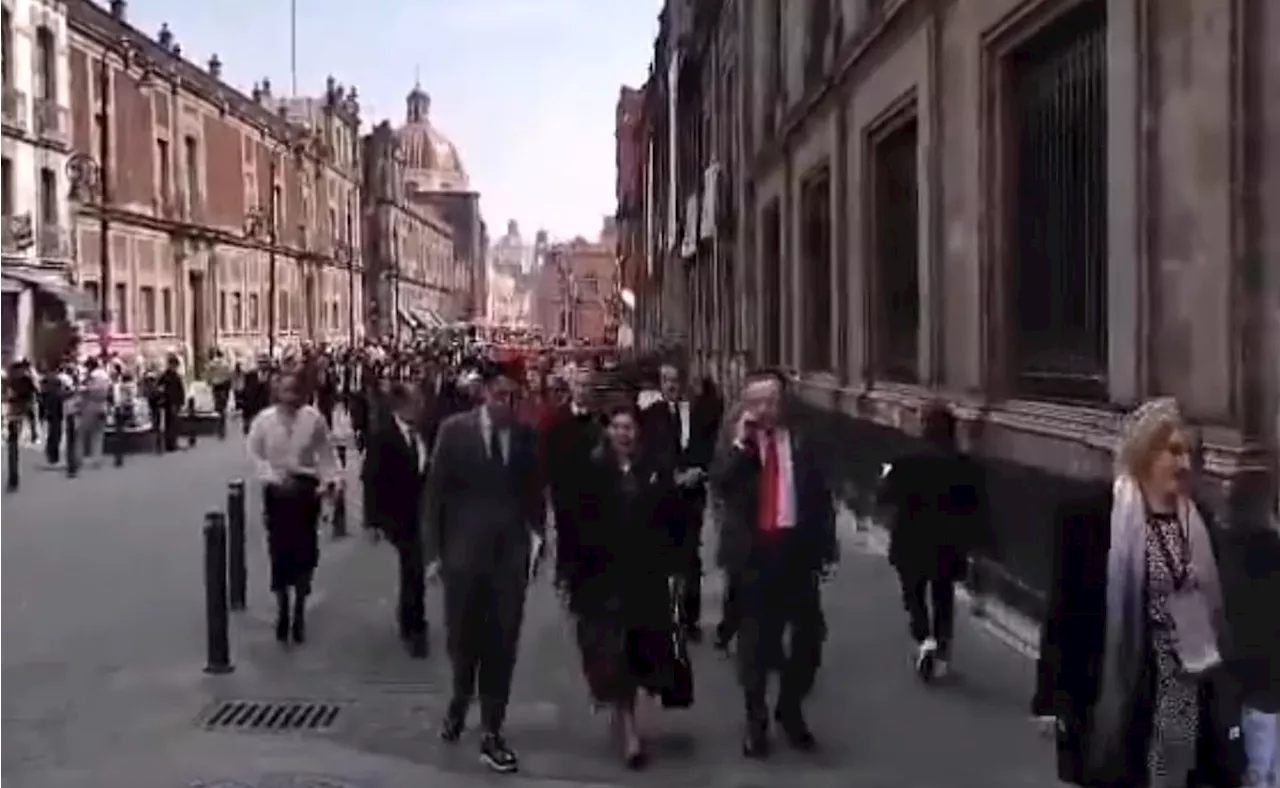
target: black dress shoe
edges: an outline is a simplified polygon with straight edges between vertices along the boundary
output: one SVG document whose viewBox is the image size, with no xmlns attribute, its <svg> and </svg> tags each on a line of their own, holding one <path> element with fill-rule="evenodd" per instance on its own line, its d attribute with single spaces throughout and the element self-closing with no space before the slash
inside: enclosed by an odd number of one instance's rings
<svg viewBox="0 0 1280 788">
<path fill-rule="evenodd" d="M 442 741 L 452 744 L 457 742 L 461 737 L 465 729 L 465 716 L 451 712 L 446 714 L 440 728 L 439 735 Z"/>
<path fill-rule="evenodd" d="M 717 626 L 713 642 L 713 647 L 717 650 L 723 652 L 728 652 L 734 638 L 733 634 Z"/>
<path fill-rule="evenodd" d="M 649 760 L 647 751 L 642 747 L 625 754 L 625 762 L 626 768 L 632 771 L 641 771 L 647 767 Z"/>
<path fill-rule="evenodd" d="M 779 708 L 775 713 L 775 718 L 790 746 L 802 752 L 811 752 L 817 748 L 817 741 L 799 708 Z"/>
<path fill-rule="evenodd" d="M 425 634 L 408 635 L 404 640 L 406 649 L 410 657 L 414 659 L 426 659 L 429 653 L 428 642 Z"/>
<path fill-rule="evenodd" d="M 770 753 L 770 743 L 768 735 L 767 726 L 756 724 L 749 724 L 742 743 L 742 752 L 745 757 L 756 759 L 763 759 L 768 757 Z"/>
<path fill-rule="evenodd" d="M 696 644 L 703 642 L 703 632 L 700 626 L 692 625 L 685 628 L 685 635 L 687 642 Z"/>
</svg>

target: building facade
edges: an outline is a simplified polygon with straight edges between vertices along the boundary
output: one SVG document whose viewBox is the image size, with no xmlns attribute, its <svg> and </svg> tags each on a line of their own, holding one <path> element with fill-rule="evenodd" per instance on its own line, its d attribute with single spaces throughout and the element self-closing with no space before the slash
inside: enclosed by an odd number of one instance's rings
<svg viewBox="0 0 1280 788">
<path fill-rule="evenodd" d="M 509 220 L 505 234 L 493 241 L 488 252 L 488 284 L 486 322 L 491 326 L 526 327 L 533 325 L 533 308 L 536 285 L 535 271 L 537 263 L 537 253 L 536 244 L 525 241 L 515 220 Z"/>
<path fill-rule="evenodd" d="M 612 342 L 616 339 L 617 323 L 615 306 L 617 283 L 616 239 L 612 221 L 606 221 L 606 226 L 599 239 L 593 242 L 580 237 L 568 242 L 550 244 L 538 269 L 535 286 L 534 321 L 544 335 L 592 344 Z"/>
<path fill-rule="evenodd" d="M 451 228 L 433 212 L 408 200 L 406 160 L 399 133 L 385 120 L 363 139 L 364 183 L 364 225 L 365 259 L 369 261 L 365 283 L 365 297 L 370 306 L 370 331 L 379 336 L 402 336 L 441 326 L 452 317 L 460 290 L 466 286 L 464 273 L 457 264 Z"/>
<path fill-rule="evenodd" d="M 64 3 L 51 0 L 3 0 L 3 133 L 0 149 L 3 155 L 2 213 L 3 246 L 3 360 L 37 357 L 41 330 L 66 315 L 66 309 L 85 305 L 75 298 L 68 302 L 70 266 L 73 253 L 66 167 L 70 151 L 70 89 L 67 24 Z"/>
<path fill-rule="evenodd" d="M 431 98 L 418 84 L 407 97 L 405 123 L 397 132 L 405 169 L 405 199 L 421 212 L 437 215 L 448 225 L 453 242 L 455 276 L 465 284 L 451 291 L 452 300 L 446 316 L 450 320 L 469 320 L 483 316 L 487 303 L 487 274 L 486 255 L 488 240 L 479 205 L 479 194 L 473 190 L 457 146 L 436 127 L 431 118 Z"/>
<path fill-rule="evenodd" d="M 637 88 L 622 86 L 615 111 L 616 183 L 616 255 L 618 263 L 619 311 L 619 345 L 629 346 L 633 344 L 637 317 L 636 292 L 643 276 L 648 276 L 646 253 L 646 160 L 649 136 L 645 111 L 647 87 Z"/>
<path fill-rule="evenodd" d="M 263 352 L 280 352 L 295 344 L 358 336 L 362 309 L 349 297 L 359 255 L 335 255 L 346 230 L 344 196 L 358 190 L 350 138 L 358 124 L 358 105 L 353 95 L 332 92 L 323 99 L 330 120 L 316 128 L 289 121 L 265 80 L 247 96 L 221 80 L 222 64 L 214 54 L 200 67 L 185 58 L 173 32 L 165 26 L 152 38 L 130 25 L 125 1 L 114 0 L 106 10 L 87 0 L 69 0 L 68 5 L 72 143 L 71 186 L 77 205 L 75 278 L 85 293 L 102 306 L 104 322 L 81 346 L 87 353 L 104 351 L 156 361 L 175 352 L 197 371 L 215 346 L 240 359 Z"/>
<path fill-rule="evenodd" d="M 645 106 L 651 119 L 646 159 L 647 275 L 637 277 L 638 339 L 649 346 L 677 336 L 697 366 L 729 380 L 745 365 L 778 365 L 793 370 L 825 433 L 846 437 L 838 459 L 856 480 L 911 442 L 922 404 L 941 397 L 961 416 L 961 442 L 987 464 L 996 541 L 991 577 L 1035 608 L 1047 581 L 1052 506 L 1062 496 L 1108 478 L 1120 414 L 1152 395 L 1175 395 L 1202 429 L 1215 498 L 1239 528 L 1262 522 L 1275 505 L 1280 335 L 1280 228 L 1259 219 L 1280 209 L 1280 55 L 1264 44 L 1280 33 L 1280 10 L 1263 0 L 1171 4 L 1149 0 L 868 0 L 671 3 L 664 9 Z"/>
</svg>

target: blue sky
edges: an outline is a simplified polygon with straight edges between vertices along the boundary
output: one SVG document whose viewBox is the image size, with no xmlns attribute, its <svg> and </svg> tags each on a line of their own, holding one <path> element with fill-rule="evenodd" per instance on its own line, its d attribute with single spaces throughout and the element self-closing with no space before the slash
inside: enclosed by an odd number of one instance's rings
<svg viewBox="0 0 1280 788">
<path fill-rule="evenodd" d="M 403 123 L 404 99 L 418 70 L 424 89 L 432 94 L 432 121 L 459 146 L 492 236 L 503 232 L 509 217 L 518 220 L 526 237 L 543 226 L 555 237 L 596 236 L 604 215 L 614 210 L 614 111 L 620 84 L 638 85 L 645 79 L 662 0 L 298 0 L 298 92 L 320 94 L 328 74 L 359 89 L 366 126 L 386 118 Z M 289 91 L 289 0 L 129 0 L 129 21 L 153 36 L 166 21 L 189 60 L 202 64 L 216 51 L 224 65 L 224 78 L 244 90 L 263 77 L 270 77 L 275 92 Z"/>
</svg>

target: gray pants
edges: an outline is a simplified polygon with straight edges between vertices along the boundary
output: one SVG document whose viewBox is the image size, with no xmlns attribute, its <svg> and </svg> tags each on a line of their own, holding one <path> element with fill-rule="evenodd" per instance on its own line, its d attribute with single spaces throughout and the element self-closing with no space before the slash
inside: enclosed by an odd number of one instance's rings
<svg viewBox="0 0 1280 788">
<path fill-rule="evenodd" d="M 453 670 L 453 694 L 450 713 L 461 717 L 465 714 L 474 695 L 479 693 L 482 727 L 486 732 L 499 733 L 503 728 L 517 654 L 527 588 L 527 576 L 511 567 L 502 566 L 496 569 L 479 570 L 466 568 L 445 569 L 442 573 L 444 612 L 448 652 Z"/>
</svg>

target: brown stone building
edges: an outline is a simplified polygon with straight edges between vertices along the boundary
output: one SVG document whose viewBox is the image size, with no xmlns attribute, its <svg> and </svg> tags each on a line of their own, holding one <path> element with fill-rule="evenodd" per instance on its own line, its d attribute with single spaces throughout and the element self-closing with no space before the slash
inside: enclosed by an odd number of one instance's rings
<svg viewBox="0 0 1280 788">
<path fill-rule="evenodd" d="M 457 146 L 444 135 L 432 121 L 430 96 L 416 84 L 406 101 L 406 123 L 396 131 L 403 156 L 406 201 L 441 218 L 450 228 L 456 262 L 465 272 L 465 285 L 455 291 L 448 319 L 470 319 L 483 315 L 487 305 L 487 270 L 486 257 L 488 238 L 479 205 L 479 194 L 473 190 Z"/>
<path fill-rule="evenodd" d="M 1280 209 L 1280 53 L 1267 43 L 1280 36 L 1280 6 L 1266 0 L 1001 0 L 688 3 L 671 0 L 664 11 L 645 103 L 653 124 L 647 144 L 648 251 L 638 283 L 638 335 L 649 346 L 671 337 L 683 342 L 694 364 L 730 381 L 747 364 L 779 364 L 793 369 L 824 435 L 841 436 L 831 461 L 864 490 L 881 461 L 910 445 L 921 403 L 940 396 L 954 405 L 962 419 L 962 440 L 987 466 L 996 542 L 991 570 L 1009 592 L 1034 608 L 1047 580 L 1049 519 L 1060 496 L 1107 479 L 1119 414 L 1152 395 L 1176 395 L 1204 429 L 1207 467 L 1234 527 L 1249 527 L 1275 509 L 1280 386 L 1280 225 L 1261 220 Z"/>
<path fill-rule="evenodd" d="M 330 86 L 305 124 L 289 120 L 265 81 L 248 97 L 221 80 L 221 64 L 215 54 L 204 67 L 188 62 L 167 26 L 153 39 L 130 25 L 123 0 L 104 9 L 87 0 L 68 2 L 73 147 L 83 171 L 102 175 L 78 179 L 79 214 L 76 223 L 76 277 L 87 294 L 108 299 L 112 319 L 109 340 L 114 351 L 155 356 L 175 350 L 192 362 L 217 345 L 241 356 L 305 340 L 341 341 L 362 333 L 363 299 L 352 299 L 353 280 L 361 279 L 358 228 L 352 209 L 359 204 L 358 105 L 353 93 Z M 101 261 L 104 247 L 108 257 L 110 286 L 104 289 Z"/>
<path fill-rule="evenodd" d="M 549 244 L 544 253 L 536 275 L 534 299 L 534 322 L 547 337 L 559 337 L 593 344 L 613 341 L 616 334 L 615 294 L 617 283 L 616 234 L 611 222 L 607 221 L 599 240 L 591 242 L 579 237 L 565 243 Z"/>
<path fill-rule="evenodd" d="M 643 276 L 648 276 L 646 252 L 647 230 L 647 163 L 649 131 L 646 113 L 646 89 L 623 86 L 620 90 L 615 119 L 616 175 L 616 256 L 618 261 L 620 344 L 630 344 L 633 340 L 636 317 L 635 294 Z"/>
<path fill-rule="evenodd" d="M 375 127 L 362 141 L 364 175 L 363 207 L 365 258 L 368 272 L 365 297 L 370 307 L 370 327 L 378 337 L 435 328 L 457 317 L 457 308 L 469 287 L 468 272 L 455 254 L 452 228 L 430 208 L 407 200 L 405 157 L 400 136 L 386 120 Z"/>
</svg>

